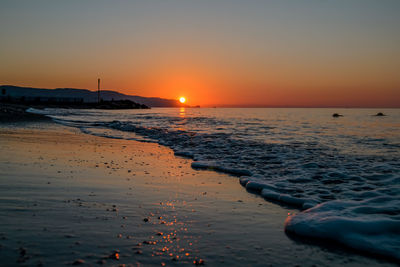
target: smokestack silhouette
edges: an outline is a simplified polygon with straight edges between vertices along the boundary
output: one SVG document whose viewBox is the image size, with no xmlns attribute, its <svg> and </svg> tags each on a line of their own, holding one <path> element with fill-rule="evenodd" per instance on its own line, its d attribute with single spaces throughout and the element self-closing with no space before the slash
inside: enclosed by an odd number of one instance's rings
<svg viewBox="0 0 400 267">
<path fill-rule="evenodd" d="M 100 78 L 98 78 L 98 103 L 100 103 Z"/>
</svg>

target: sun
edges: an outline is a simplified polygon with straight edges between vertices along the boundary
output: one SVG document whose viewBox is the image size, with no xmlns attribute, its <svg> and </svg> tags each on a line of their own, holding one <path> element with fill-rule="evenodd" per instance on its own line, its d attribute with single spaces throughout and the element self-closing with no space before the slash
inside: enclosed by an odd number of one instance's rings
<svg viewBox="0 0 400 267">
<path fill-rule="evenodd" d="M 179 101 L 180 101 L 182 104 L 186 102 L 186 98 L 184 97 L 180 97 Z"/>
</svg>

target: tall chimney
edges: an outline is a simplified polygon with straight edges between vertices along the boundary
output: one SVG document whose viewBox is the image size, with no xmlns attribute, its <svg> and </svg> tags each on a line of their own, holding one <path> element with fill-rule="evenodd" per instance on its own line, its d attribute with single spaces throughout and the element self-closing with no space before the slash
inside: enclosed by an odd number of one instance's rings
<svg viewBox="0 0 400 267">
<path fill-rule="evenodd" d="M 98 103 L 100 103 L 100 78 L 98 78 Z"/>
</svg>

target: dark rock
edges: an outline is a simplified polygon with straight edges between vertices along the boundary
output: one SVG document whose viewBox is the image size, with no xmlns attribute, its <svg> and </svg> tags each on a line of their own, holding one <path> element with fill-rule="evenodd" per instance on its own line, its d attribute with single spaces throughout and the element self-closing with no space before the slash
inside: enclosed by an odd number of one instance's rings
<svg viewBox="0 0 400 267">
<path fill-rule="evenodd" d="M 47 117 L 43 115 L 30 113 L 26 112 L 26 109 L 30 108 L 29 107 L 29 106 L 21 104 L 8 103 L 4 103 L 0 102 L 0 122 L 15 122 L 44 121 L 51 121 L 51 118 Z"/>
</svg>

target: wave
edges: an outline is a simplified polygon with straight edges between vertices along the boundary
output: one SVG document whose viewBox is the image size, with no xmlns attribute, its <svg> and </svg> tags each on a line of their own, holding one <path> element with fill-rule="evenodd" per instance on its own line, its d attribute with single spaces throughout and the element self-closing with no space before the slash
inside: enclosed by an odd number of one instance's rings
<svg viewBox="0 0 400 267">
<path fill-rule="evenodd" d="M 289 233 L 305 237 L 329 240 L 337 242 L 350 248 L 377 255 L 388 257 L 400 262 L 400 256 L 399 252 L 400 244 L 400 204 L 398 198 L 375 197 L 364 201 L 329 201 L 318 205 L 295 215 L 289 216 L 285 222 L 285 231 Z"/>
<path fill-rule="evenodd" d="M 397 159 L 389 156 L 376 158 L 369 156 L 360 156 L 356 158 L 340 154 L 337 150 L 321 146 L 317 143 L 308 143 L 294 142 L 287 145 L 266 143 L 249 140 L 238 140 L 227 134 L 219 133 L 208 134 L 143 127 L 125 122 L 114 121 L 107 126 L 114 129 L 133 132 L 147 137 L 173 149 L 176 155 L 193 158 L 192 167 L 217 171 L 241 177 L 240 182 L 246 189 L 258 192 L 264 199 L 305 210 L 289 217 L 285 224 L 285 231 L 302 236 L 331 239 L 351 248 L 374 253 L 400 260 L 400 192 L 398 172 L 399 166 Z"/>
<path fill-rule="evenodd" d="M 267 142 L 263 139 L 252 137 L 249 132 L 262 128 L 265 134 L 272 130 L 276 131 L 275 126 L 264 125 L 256 120 L 246 120 L 236 128 L 239 134 L 235 134 L 236 124 L 218 119 L 201 116 L 190 118 L 182 118 L 157 114 L 143 114 L 136 119 L 128 118 L 109 121 L 107 116 L 98 117 L 94 122 L 73 111 L 66 115 L 60 115 L 61 111 L 50 115 L 63 124 L 80 128 L 85 133 L 107 137 L 156 142 L 172 149 L 176 155 L 193 159 L 192 167 L 198 169 L 208 169 L 241 177 L 240 182 L 247 190 L 257 193 L 269 201 L 298 208 L 302 211 L 290 216 L 285 223 L 285 230 L 289 233 L 301 236 L 332 240 L 348 247 L 364 251 L 372 251 L 377 254 L 400 260 L 400 185 L 398 153 L 355 155 L 343 153 L 333 145 L 327 146 L 317 140 L 306 140 L 296 137 L 295 130 L 285 143 Z M 383 138 L 359 141 L 366 144 L 377 143 L 381 144 L 387 141 Z M 195 124 L 194 131 L 183 130 L 179 127 L 186 124 Z M 200 130 L 201 127 L 223 129 L 223 131 Z"/>
</svg>

